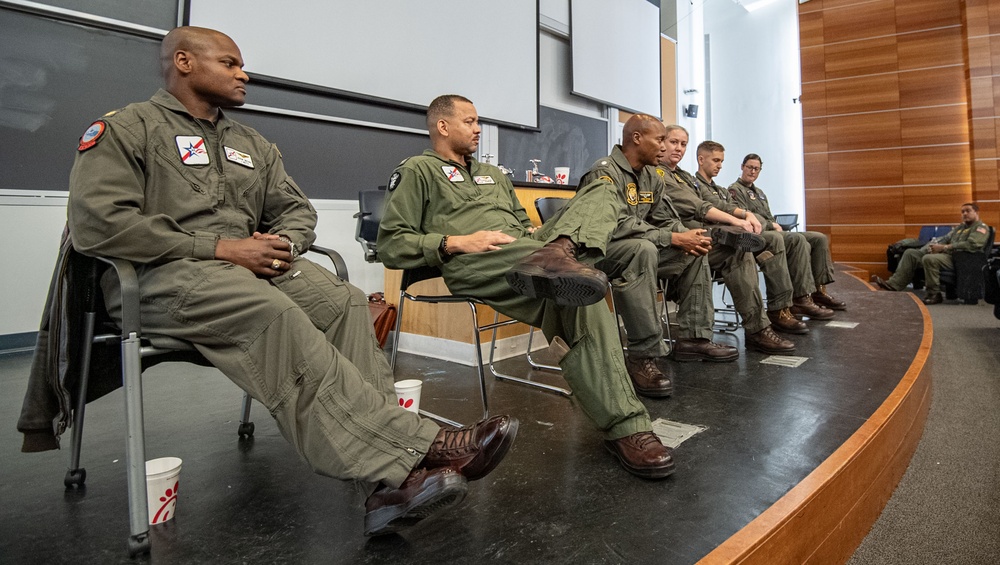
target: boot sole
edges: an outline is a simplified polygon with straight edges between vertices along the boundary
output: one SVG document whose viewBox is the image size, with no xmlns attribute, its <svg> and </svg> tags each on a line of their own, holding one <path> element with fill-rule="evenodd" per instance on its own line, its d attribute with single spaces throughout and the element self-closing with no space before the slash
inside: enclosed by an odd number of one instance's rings
<svg viewBox="0 0 1000 565">
<path fill-rule="evenodd" d="M 771 349 L 756 345 L 747 345 L 747 349 L 767 354 L 777 355 L 781 355 L 790 354 L 794 352 L 796 348 L 788 349 Z"/>
<path fill-rule="evenodd" d="M 788 329 L 782 328 L 778 326 L 772 322 L 771 326 L 774 331 L 784 333 L 796 335 L 804 335 L 810 333 L 810 331 L 808 328 L 796 329 Z"/>
<path fill-rule="evenodd" d="M 803 317 L 807 317 L 813 320 L 824 321 L 833 319 L 836 316 L 832 313 L 828 315 L 815 316 L 803 311 L 798 311 L 792 310 L 793 316 L 800 320 Z"/>
<path fill-rule="evenodd" d="M 673 393 L 673 387 L 667 390 L 661 389 L 640 389 L 634 385 L 633 381 L 633 386 L 637 394 L 644 397 L 657 399 L 660 398 L 665 398 L 671 396 Z"/>
<path fill-rule="evenodd" d="M 739 352 L 727 357 L 717 357 L 691 352 L 679 353 L 681 352 L 675 352 L 673 356 L 675 361 L 684 362 L 702 361 L 711 362 L 729 362 L 737 360 L 739 357 Z"/>
<path fill-rule="evenodd" d="M 519 427 L 519 421 L 515 418 L 510 418 L 506 433 L 501 434 L 501 439 L 492 454 L 487 457 L 487 461 L 485 467 L 477 470 L 473 473 L 465 474 L 465 467 L 461 471 L 467 480 L 471 481 L 480 479 L 488 474 L 497 467 L 509 451 L 516 437 Z"/>
<path fill-rule="evenodd" d="M 605 447 L 619 462 L 628 472 L 636 476 L 646 479 L 660 479 L 668 477 L 676 471 L 676 465 L 671 461 L 669 466 L 657 468 L 637 468 L 628 463 L 618 452 L 614 447 L 605 442 Z"/>
<path fill-rule="evenodd" d="M 761 236 L 748 232 L 739 232 L 717 229 L 713 229 L 711 233 L 713 242 L 715 244 L 726 246 L 739 250 L 752 253 L 756 253 L 762 250 L 766 247 L 766 242 Z"/>
<path fill-rule="evenodd" d="M 607 292 L 607 281 L 603 282 L 591 277 L 567 275 L 553 275 L 541 269 L 529 269 L 525 270 L 512 270 L 507 272 L 505 277 L 510 287 L 518 294 L 532 298 L 552 299 L 556 304 L 564 306 L 585 306 L 597 303 L 604 298 Z"/>
<path fill-rule="evenodd" d="M 439 477 L 429 483 L 427 487 L 406 503 L 393 506 L 384 507 L 366 514 L 364 520 L 364 536 L 376 536 L 389 534 L 412 526 L 423 520 L 459 504 L 464 498 L 468 491 L 466 479 L 459 475 L 453 474 L 446 477 Z"/>
</svg>

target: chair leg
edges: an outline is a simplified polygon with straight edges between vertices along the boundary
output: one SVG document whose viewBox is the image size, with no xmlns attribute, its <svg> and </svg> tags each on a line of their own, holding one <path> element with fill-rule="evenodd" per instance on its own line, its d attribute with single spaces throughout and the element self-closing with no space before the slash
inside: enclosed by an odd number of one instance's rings
<svg viewBox="0 0 1000 565">
<path fill-rule="evenodd" d="M 75 487 L 83 487 L 86 479 L 86 470 L 80 466 L 83 428 L 85 419 L 86 398 L 89 380 L 90 366 L 96 316 L 96 312 L 85 312 L 84 317 L 84 323 L 82 340 L 83 348 L 80 363 L 81 362 L 76 405 L 73 417 L 73 430 L 71 438 L 71 444 L 70 465 L 64 479 L 64 484 L 67 489 Z"/>
<path fill-rule="evenodd" d="M 397 303 L 397 311 L 395 327 L 395 335 L 393 341 L 390 358 L 390 369 L 394 372 L 397 353 L 398 351 L 401 332 L 401 325 L 404 303 L 406 302 L 405 295 L 405 290 L 401 290 L 399 296 Z"/>
<path fill-rule="evenodd" d="M 244 391 L 241 407 L 241 413 L 238 431 L 238 436 L 241 438 L 250 438 L 253 436 L 255 428 L 254 423 L 250 420 L 250 416 L 252 401 L 252 397 L 248 392 Z"/>
<path fill-rule="evenodd" d="M 557 372 L 561 372 L 561 367 L 537 361 L 533 358 L 532 352 L 533 338 L 536 328 L 530 325 L 528 342 L 527 344 L 526 359 L 533 370 L 545 370 Z M 490 346 L 495 348 L 495 342 Z"/>
<path fill-rule="evenodd" d="M 126 458 L 130 530 L 128 542 L 130 556 L 148 552 L 150 548 L 145 471 L 143 407 L 141 376 L 140 338 L 133 333 L 122 341 L 122 368 L 124 391 L 126 426 Z"/>
<path fill-rule="evenodd" d="M 493 331 L 490 345 L 489 366 L 490 371 L 497 380 L 504 380 L 529 386 L 568 397 L 573 394 L 570 390 L 552 385 L 526 379 L 499 372 L 495 366 L 495 354 L 497 329 L 502 324 L 499 320 L 499 312 L 496 312 L 493 325 L 487 327 Z M 483 328 L 478 327 L 478 321 L 476 321 L 477 328 L 476 335 L 476 354 L 480 369 L 480 374 L 484 377 L 482 369 L 483 360 L 481 354 L 479 333 Z M 529 332 L 528 356 L 529 362 L 534 369 L 536 365 L 531 361 L 530 350 L 533 327 Z M 539 367 L 562 371 L 559 367 L 549 365 Z M 475 305 L 472 309 L 475 313 Z"/>
</svg>

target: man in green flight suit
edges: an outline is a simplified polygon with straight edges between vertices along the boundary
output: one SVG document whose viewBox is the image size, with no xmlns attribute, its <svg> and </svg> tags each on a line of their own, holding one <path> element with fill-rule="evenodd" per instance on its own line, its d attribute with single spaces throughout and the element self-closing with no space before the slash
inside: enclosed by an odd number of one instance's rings
<svg viewBox="0 0 1000 565">
<path fill-rule="evenodd" d="M 829 240 L 825 234 L 813 231 L 788 232 L 783 230 L 777 222 L 770 208 L 767 196 L 755 183 L 762 169 L 762 161 L 759 155 L 752 153 L 746 156 L 741 165 L 741 175 L 728 189 L 735 203 L 757 215 L 765 229 L 780 234 L 785 240 L 786 248 L 805 247 L 809 249 L 810 269 L 804 269 L 801 265 L 797 265 L 790 254 L 786 258 L 788 262 L 788 270 L 794 286 L 794 296 L 800 297 L 808 294 L 817 305 L 832 310 L 846 310 L 846 303 L 831 296 L 826 290 L 826 286 L 834 282 L 834 268 L 829 246 Z M 792 243 L 799 237 L 805 240 L 805 246 L 800 243 Z"/>
<path fill-rule="evenodd" d="M 786 238 L 781 234 L 772 230 L 760 232 L 767 243 L 766 249 L 755 257 L 764 279 L 766 289 L 768 314 L 773 324 L 777 319 L 782 322 L 776 328 L 782 327 L 789 333 L 808 333 L 808 329 L 796 319 L 805 316 L 817 320 L 830 320 L 834 315 L 833 311 L 816 305 L 810 295 L 814 287 L 810 268 L 808 244 L 800 234 L 794 234 Z M 699 169 L 696 175 L 696 183 L 702 198 L 723 209 L 738 209 L 729 191 L 713 182 L 720 172 L 725 157 L 723 146 L 716 142 L 708 140 L 699 144 L 697 151 Z M 761 225 L 761 220 L 747 210 L 741 209 L 757 225 Z M 795 291 L 800 288 L 812 289 L 799 293 Z M 797 283 L 792 281 L 806 281 Z"/>
<path fill-rule="evenodd" d="M 390 533 L 459 503 L 467 492 L 467 482 L 488 474 L 505 455 L 517 432 L 517 419 L 498 416 L 468 428 L 446 429 L 397 405 L 390 366 L 375 339 L 365 293 L 301 256 L 315 240 L 317 213 L 285 170 L 278 149 L 254 130 L 228 118 L 220 109 L 244 105 L 248 79 L 240 50 L 229 36 L 207 28 L 179 27 L 168 33 L 161 43 L 161 64 L 166 86 L 146 102 L 132 104 L 97 121 L 82 135 L 70 179 L 68 224 L 74 248 L 84 254 L 122 258 L 134 262 L 139 281 L 143 330 L 191 342 L 209 361 L 270 411 L 283 435 L 318 474 L 356 482 L 369 493 L 365 506 L 365 535 Z M 121 294 L 113 270 L 107 270 L 101 282 L 110 315 L 121 317 Z M 28 438 L 31 432 L 23 415 L 19 426 Z"/>
<path fill-rule="evenodd" d="M 743 321 L 747 347 L 767 353 L 786 354 L 794 351 L 795 344 L 775 334 L 773 329 L 781 323 L 783 332 L 801 323 L 786 312 L 778 317 L 768 317 L 761 298 L 753 255 L 725 246 L 718 246 L 708 254 L 709 267 L 721 273 L 725 284 L 732 294 L 735 307 Z M 753 214 L 730 204 L 719 202 L 719 207 L 712 204 L 719 201 L 709 189 L 702 191 L 694 177 L 678 166 L 686 153 L 688 133 L 682 126 L 672 125 L 667 127 L 666 152 L 660 156 L 660 163 L 656 170 L 662 173 L 667 197 L 673 202 L 681 220 L 688 228 L 702 228 L 706 223 L 741 225 L 746 229 L 760 233 L 760 226 Z M 783 250 L 772 246 L 773 252 L 763 248 L 774 243 L 765 240 L 765 244 L 755 250 L 767 252 L 771 258 L 776 254 L 783 254 Z"/>
<path fill-rule="evenodd" d="M 459 95 L 442 95 L 430 103 L 426 116 L 433 149 L 404 160 L 388 179 L 389 197 L 381 220 L 377 244 L 381 260 L 388 268 L 409 269 L 430 266 L 439 268 L 451 293 L 476 297 L 503 314 L 541 328 L 549 340 L 559 337 L 570 347 L 559 363 L 579 405 L 605 436 L 605 445 L 629 472 L 647 478 L 664 478 L 675 470 L 671 451 L 653 434 L 649 414 L 636 395 L 627 373 L 616 322 L 602 299 L 607 289 L 607 276 L 589 265 L 603 258 L 609 237 L 617 225 L 618 199 L 603 181 L 580 187 L 568 206 L 534 230 L 509 180 L 497 167 L 474 160 L 481 130 L 474 104 Z"/>
<path fill-rule="evenodd" d="M 677 298 L 680 335 L 674 349 L 675 359 L 682 360 L 732 361 L 739 357 L 734 347 L 711 342 L 713 311 L 711 281 L 706 256 L 713 243 L 705 229 L 688 230 L 670 211 L 671 204 L 664 200 L 663 181 L 653 167 L 664 149 L 665 131 L 661 122 L 652 116 L 637 114 L 630 117 L 624 125 L 621 145 L 616 145 L 609 156 L 599 159 L 581 179 L 581 184 L 604 181 L 611 184 L 621 201 L 618 227 L 608 247 L 606 258 L 596 265 L 611 277 L 618 311 L 624 320 L 628 341 L 627 362 L 637 390 L 643 395 L 667 364 L 656 361 L 667 354 L 656 301 L 658 277 L 668 281 L 670 292 Z"/>
<path fill-rule="evenodd" d="M 951 255 L 952 251 L 980 251 L 984 249 L 989 235 L 989 227 L 979 219 L 979 205 L 970 202 L 962 205 L 961 210 L 962 222 L 943 237 L 935 242 L 916 249 L 906 249 L 893 276 L 886 280 L 872 274 L 871 281 L 879 288 L 890 291 L 902 291 L 912 280 L 917 265 L 923 265 L 925 277 L 925 297 L 922 302 L 929 305 L 941 303 L 943 299 L 940 289 L 940 270 L 954 267 Z"/>
</svg>

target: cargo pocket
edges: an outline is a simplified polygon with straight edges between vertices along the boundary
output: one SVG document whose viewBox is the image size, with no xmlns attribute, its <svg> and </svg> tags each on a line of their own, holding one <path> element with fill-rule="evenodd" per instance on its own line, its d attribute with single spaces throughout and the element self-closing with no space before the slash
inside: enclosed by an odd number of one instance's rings
<svg viewBox="0 0 1000 565">
<path fill-rule="evenodd" d="M 316 328 L 324 332 L 339 318 L 344 314 L 345 307 L 353 301 L 351 288 L 344 280 L 306 260 L 296 260 L 287 272 L 271 279 L 272 284 L 288 296 L 307 314 Z M 359 303 L 364 303 L 364 295 L 359 291 Z"/>
</svg>

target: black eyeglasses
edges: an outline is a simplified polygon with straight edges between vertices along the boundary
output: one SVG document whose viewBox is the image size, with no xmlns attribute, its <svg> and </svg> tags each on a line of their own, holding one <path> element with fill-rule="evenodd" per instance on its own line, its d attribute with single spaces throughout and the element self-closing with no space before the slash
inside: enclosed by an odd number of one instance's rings
<svg viewBox="0 0 1000 565">
<path fill-rule="evenodd" d="M 757 172 L 761 170 L 761 167 L 753 166 L 745 166 L 745 168 L 751 172 Z"/>
</svg>

